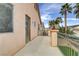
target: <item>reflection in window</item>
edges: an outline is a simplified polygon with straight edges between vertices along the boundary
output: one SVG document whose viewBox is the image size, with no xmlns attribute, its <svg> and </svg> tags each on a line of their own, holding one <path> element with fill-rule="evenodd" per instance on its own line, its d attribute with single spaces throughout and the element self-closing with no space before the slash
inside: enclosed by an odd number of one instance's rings
<svg viewBox="0 0 79 59">
<path fill-rule="evenodd" d="M 0 33 L 7 32 L 13 32 L 13 28 L 12 19 L 13 5 L 8 3 L 7 3 L 0 3 Z"/>
</svg>

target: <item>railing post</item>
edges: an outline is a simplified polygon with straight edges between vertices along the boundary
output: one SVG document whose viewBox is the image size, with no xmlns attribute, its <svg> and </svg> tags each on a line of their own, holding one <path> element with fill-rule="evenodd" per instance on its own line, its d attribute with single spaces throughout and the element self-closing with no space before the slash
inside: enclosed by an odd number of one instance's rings
<svg viewBox="0 0 79 59">
<path fill-rule="evenodd" d="M 72 48 L 70 48 L 70 54 L 72 57 Z"/>
<path fill-rule="evenodd" d="M 78 52 L 78 57 L 79 55 L 79 50 Z"/>
<path fill-rule="evenodd" d="M 58 30 L 54 29 L 55 30 L 50 30 L 50 34 L 51 40 L 51 46 L 54 47 L 52 46 L 57 46 L 57 34 Z"/>
</svg>

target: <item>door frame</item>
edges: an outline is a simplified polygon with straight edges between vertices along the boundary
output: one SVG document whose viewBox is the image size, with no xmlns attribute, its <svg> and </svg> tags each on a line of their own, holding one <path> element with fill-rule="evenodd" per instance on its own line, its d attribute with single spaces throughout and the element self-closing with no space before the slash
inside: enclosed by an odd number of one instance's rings
<svg viewBox="0 0 79 59">
<path fill-rule="evenodd" d="M 25 27 L 26 25 L 26 17 L 30 18 L 29 19 L 29 24 L 30 22 L 29 27 L 29 41 L 31 41 L 31 18 L 27 15 L 25 15 Z M 29 42 L 26 43 L 26 38 L 27 40 L 26 35 L 26 26 L 25 29 L 25 44 L 27 44 Z"/>
</svg>

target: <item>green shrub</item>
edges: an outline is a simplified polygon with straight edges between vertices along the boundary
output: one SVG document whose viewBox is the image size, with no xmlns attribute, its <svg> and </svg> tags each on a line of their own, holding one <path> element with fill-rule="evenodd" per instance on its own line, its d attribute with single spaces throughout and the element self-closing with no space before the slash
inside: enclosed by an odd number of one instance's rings
<svg viewBox="0 0 79 59">
<path fill-rule="evenodd" d="M 68 26 L 66 33 L 69 34 L 74 34 L 74 33 Z M 65 28 L 64 27 L 60 27 L 59 30 L 59 32 L 65 33 Z"/>
</svg>

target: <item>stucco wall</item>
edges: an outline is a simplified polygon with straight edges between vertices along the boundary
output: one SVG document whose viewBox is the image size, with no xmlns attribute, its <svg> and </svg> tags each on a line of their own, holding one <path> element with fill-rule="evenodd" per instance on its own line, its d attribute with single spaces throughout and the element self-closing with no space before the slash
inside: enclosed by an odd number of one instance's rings
<svg viewBox="0 0 79 59">
<path fill-rule="evenodd" d="M 22 3 L 24 4 L 20 3 L 18 4 L 13 4 L 14 9 L 13 12 L 13 29 L 14 31 L 10 33 L 0 33 L 0 55 L 12 55 L 17 51 L 23 47 L 24 47 L 25 43 L 25 15 L 28 15 L 31 19 L 31 27 L 30 25 L 31 29 L 30 27 L 31 31 L 30 34 L 31 32 L 31 40 L 35 37 L 37 36 L 37 29 L 38 29 L 37 25 L 39 22 L 38 14 L 37 13 L 34 7 L 34 4 L 26 4 Z M 34 22 L 32 21 L 36 21 L 36 27 L 33 27 L 32 23 Z"/>
</svg>

